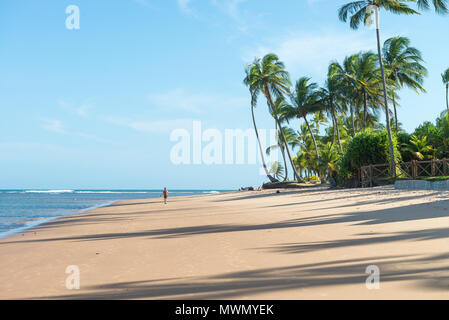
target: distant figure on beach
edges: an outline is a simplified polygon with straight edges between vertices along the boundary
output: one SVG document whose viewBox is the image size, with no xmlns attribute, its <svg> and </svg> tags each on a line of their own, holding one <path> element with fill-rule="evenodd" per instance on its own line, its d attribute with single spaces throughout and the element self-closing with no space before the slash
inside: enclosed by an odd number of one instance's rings
<svg viewBox="0 0 449 320">
<path fill-rule="evenodd" d="M 168 192 L 167 188 L 165 187 L 163 192 L 162 194 L 164 198 L 164 204 L 167 204 Z"/>
</svg>

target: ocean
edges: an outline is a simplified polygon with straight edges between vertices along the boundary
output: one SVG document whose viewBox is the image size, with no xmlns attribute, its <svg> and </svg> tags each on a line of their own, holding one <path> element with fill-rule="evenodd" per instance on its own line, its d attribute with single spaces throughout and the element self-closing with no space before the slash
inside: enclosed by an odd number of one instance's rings
<svg viewBox="0 0 449 320">
<path fill-rule="evenodd" d="M 57 218 L 69 215 L 81 213 L 87 210 L 109 205 L 119 200 L 156 198 L 161 196 L 162 190 L 0 190 L 0 238 L 15 234 Z M 219 193 L 228 190 L 169 190 L 170 197 Z"/>
</svg>

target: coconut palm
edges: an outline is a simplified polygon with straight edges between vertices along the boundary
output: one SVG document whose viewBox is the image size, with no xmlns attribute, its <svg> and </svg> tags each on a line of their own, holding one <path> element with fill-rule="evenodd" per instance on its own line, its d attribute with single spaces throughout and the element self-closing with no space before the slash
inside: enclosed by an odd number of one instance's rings
<svg viewBox="0 0 449 320">
<path fill-rule="evenodd" d="M 345 86 L 350 87 L 356 91 L 350 95 L 352 95 L 357 104 L 363 103 L 363 128 L 366 129 L 369 113 L 368 107 L 375 110 L 380 103 L 379 98 L 381 94 L 379 91 L 380 87 L 378 62 L 377 55 L 371 52 L 362 52 L 345 58 L 342 66 L 337 62 L 332 63 L 330 67 L 331 76 L 334 78 L 339 78 Z"/>
<path fill-rule="evenodd" d="M 346 22 L 350 15 L 350 27 L 357 30 L 363 21 L 366 25 L 370 25 L 374 14 L 376 24 L 377 46 L 379 63 L 382 77 L 382 84 L 384 99 L 384 105 L 386 117 L 386 122 L 389 142 L 390 156 L 390 166 L 393 167 L 395 162 L 393 142 L 392 137 L 390 123 L 390 113 L 388 105 L 388 99 L 386 81 L 382 58 L 381 49 L 379 17 L 380 8 L 381 9 L 397 14 L 413 15 L 419 13 L 407 5 L 408 2 L 417 3 L 419 9 L 425 10 L 430 8 L 430 2 L 432 2 L 436 12 L 442 14 L 448 13 L 448 8 L 447 6 L 448 0 L 365 0 L 355 1 L 342 6 L 339 11 L 339 19 Z M 393 174 L 393 170 L 391 170 L 391 174 Z"/>
<path fill-rule="evenodd" d="M 432 3 L 434 7 L 436 12 L 439 14 L 444 14 L 448 13 L 448 1 L 446 0 L 430 0 L 432 1 L 426 0 L 411 0 L 412 2 L 416 1 L 419 8 L 425 10 L 431 9 L 430 8 Z"/>
<path fill-rule="evenodd" d="M 383 58 L 385 65 L 387 77 L 393 83 L 392 87 L 397 86 L 399 90 L 405 86 L 414 90 L 418 93 L 419 91 L 426 92 L 422 85 L 425 77 L 427 74 L 427 69 L 422 64 L 423 61 L 421 53 L 418 49 L 410 46 L 410 40 L 405 37 L 394 37 L 385 41 L 383 48 Z M 391 90 L 391 94 L 394 110 L 396 131 L 398 131 L 398 121 L 396 103 L 397 97 L 394 90 Z"/>
<path fill-rule="evenodd" d="M 326 110 L 331 118 L 333 125 L 333 137 L 331 145 L 332 148 L 335 142 L 335 138 L 337 138 L 340 153 L 343 153 L 343 148 L 342 148 L 340 132 L 339 128 L 338 113 L 343 113 L 345 108 L 344 104 L 346 99 L 344 96 L 345 93 L 344 82 L 342 78 L 334 76 L 334 75 L 338 70 L 333 62 L 328 69 L 328 76 L 323 87 L 320 92 L 322 99 L 326 106 Z"/>
<path fill-rule="evenodd" d="M 316 139 L 311 127 L 307 119 L 307 115 L 313 114 L 325 109 L 326 107 L 318 89 L 318 84 L 310 82 L 310 78 L 302 77 L 296 83 L 294 92 L 290 94 L 290 98 L 292 105 L 287 106 L 285 112 L 287 118 L 291 119 L 293 118 L 304 119 L 313 142 L 317 160 L 319 159 L 319 153 Z"/>
<path fill-rule="evenodd" d="M 405 145 L 404 151 L 409 153 L 419 160 L 425 160 L 432 159 L 435 151 L 434 149 L 429 143 L 426 136 L 425 135 L 422 139 L 414 135 L 410 136 L 410 140 L 409 144 Z"/>
<path fill-rule="evenodd" d="M 446 87 L 446 103 L 448 114 L 449 112 L 449 67 L 442 75 L 442 80 Z"/>
<path fill-rule="evenodd" d="M 277 55 L 271 53 L 266 55 L 261 59 L 257 59 L 253 62 L 254 76 L 251 80 L 251 85 L 262 93 L 266 97 L 269 108 L 275 119 L 278 128 L 282 128 L 279 117 L 274 107 L 274 102 L 273 98 L 275 99 L 288 93 L 291 85 L 289 75 L 285 68 L 284 64 L 279 59 Z M 296 178 L 300 180 L 293 162 L 289 148 L 286 148 L 288 157 Z M 287 145 L 285 137 L 282 130 L 280 130 L 282 142 Z"/>
<path fill-rule="evenodd" d="M 262 146 L 257 128 L 255 117 L 254 110 L 257 104 L 257 100 L 259 91 L 252 83 L 254 75 L 254 69 L 252 65 L 248 65 L 245 69 L 246 76 L 244 80 L 244 84 L 248 86 L 251 96 L 251 111 L 253 124 L 256 136 L 258 143 L 262 163 L 266 174 L 270 181 L 271 182 L 278 182 L 269 172 L 265 160 Z"/>
<path fill-rule="evenodd" d="M 381 72 L 386 120 L 390 152 L 390 166 L 393 167 L 395 162 L 393 142 L 390 125 L 390 111 L 388 107 L 388 98 L 385 74 L 382 60 L 380 35 L 379 14 L 380 8 L 397 14 L 418 14 L 418 12 L 412 9 L 407 5 L 405 0 L 365 0 L 352 2 L 341 7 L 339 11 L 339 18 L 346 23 L 349 15 L 351 15 L 350 22 L 351 28 L 356 29 L 360 26 L 363 21 L 367 25 L 372 23 L 373 11 L 375 16 L 377 40 L 378 58 Z"/>
</svg>

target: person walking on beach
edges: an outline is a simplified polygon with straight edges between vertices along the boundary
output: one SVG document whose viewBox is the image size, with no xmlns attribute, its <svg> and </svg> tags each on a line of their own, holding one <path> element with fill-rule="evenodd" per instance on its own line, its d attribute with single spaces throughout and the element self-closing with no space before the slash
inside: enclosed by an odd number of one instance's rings
<svg viewBox="0 0 449 320">
<path fill-rule="evenodd" d="M 162 196 L 163 194 L 164 200 L 164 204 L 167 204 L 168 192 L 167 188 L 165 187 Z"/>
</svg>

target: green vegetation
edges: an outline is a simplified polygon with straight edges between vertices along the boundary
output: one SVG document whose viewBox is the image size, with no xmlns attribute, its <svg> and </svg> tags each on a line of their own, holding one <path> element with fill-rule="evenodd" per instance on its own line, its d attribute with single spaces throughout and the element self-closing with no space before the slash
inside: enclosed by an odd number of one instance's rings
<svg viewBox="0 0 449 320">
<path fill-rule="evenodd" d="M 425 91 L 424 82 L 427 72 L 421 52 L 411 44 L 411 40 L 405 37 L 393 37 L 380 44 L 379 14 L 383 11 L 397 14 L 416 15 L 432 6 L 439 15 L 448 13 L 448 0 L 363 0 L 349 3 L 340 8 L 338 15 L 343 22 L 349 21 L 351 28 L 356 29 L 363 24 L 370 24 L 375 17 L 378 52 L 359 52 L 345 58 L 342 62 L 334 61 L 330 63 L 325 83 L 321 86 L 305 75 L 292 85 L 289 74 L 278 56 L 272 53 L 257 59 L 246 67 L 244 83 L 249 89 L 251 96 L 251 108 L 254 127 L 257 133 L 254 111 L 260 96 L 265 98 L 270 114 L 274 119 L 279 138 L 278 143 L 263 151 L 257 134 L 264 169 L 271 182 L 288 181 L 291 167 L 294 180 L 301 184 L 307 181 L 331 180 L 333 184 L 348 185 L 348 181 L 357 179 L 358 170 L 362 165 L 393 163 L 403 161 L 449 158 L 449 69 L 443 72 L 442 79 L 446 87 L 446 109 L 434 123 L 424 122 L 410 135 L 401 128 L 398 112 L 401 88 L 413 89 L 417 94 Z M 269 170 L 265 162 L 264 154 L 279 150 L 283 158 L 282 163 L 272 163 Z M 381 115 L 385 115 L 385 124 L 380 120 Z M 410 6 L 416 4 L 416 10 Z"/>
<path fill-rule="evenodd" d="M 434 182 L 440 181 L 444 181 L 449 180 L 449 176 L 440 176 L 438 177 L 428 177 L 421 179 L 424 180 Z"/>
</svg>

